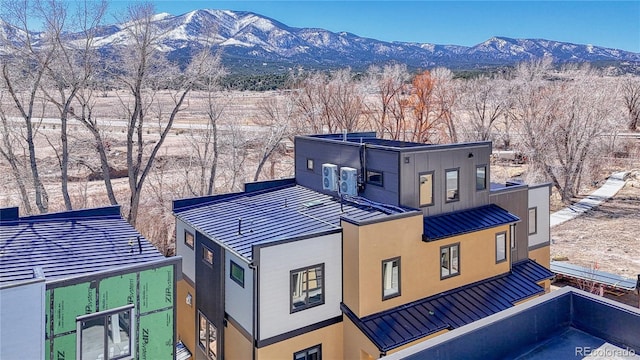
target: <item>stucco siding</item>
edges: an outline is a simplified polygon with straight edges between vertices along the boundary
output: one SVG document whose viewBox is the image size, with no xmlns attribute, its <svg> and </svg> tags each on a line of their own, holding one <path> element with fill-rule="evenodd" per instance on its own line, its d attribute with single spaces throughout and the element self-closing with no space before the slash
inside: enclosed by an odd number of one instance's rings
<svg viewBox="0 0 640 360">
<path fill-rule="evenodd" d="M 247 332 L 252 333 L 253 325 L 253 271 L 249 267 L 247 263 L 235 255 L 226 250 L 225 257 L 225 312 L 234 318 Z M 231 261 L 243 269 L 244 273 L 244 287 L 237 282 L 231 278 Z"/>
<path fill-rule="evenodd" d="M 183 274 L 189 278 L 190 280 L 195 282 L 195 254 L 194 249 L 190 247 L 185 244 L 185 230 L 189 231 L 190 233 L 194 235 L 194 244 L 196 231 L 190 226 L 186 224 L 182 221 L 176 217 L 176 254 L 182 256 L 182 270 Z"/>
<path fill-rule="evenodd" d="M 0 324 L 0 359 L 45 359 L 45 284 L 44 280 L 35 282 L 30 281 L 18 286 L 0 288 L 0 313 L 2 317 Z"/>
<path fill-rule="evenodd" d="M 550 186 L 542 186 L 540 187 L 530 187 L 528 196 L 529 208 L 537 207 L 537 222 L 536 227 L 537 233 L 529 235 L 529 247 L 534 247 L 550 243 L 550 211 L 549 206 Z"/>
</svg>

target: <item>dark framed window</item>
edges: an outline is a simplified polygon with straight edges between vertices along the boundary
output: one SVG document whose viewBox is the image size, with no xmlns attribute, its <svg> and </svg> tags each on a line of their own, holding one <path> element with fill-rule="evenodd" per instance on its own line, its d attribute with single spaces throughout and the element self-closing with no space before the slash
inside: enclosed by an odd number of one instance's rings
<svg viewBox="0 0 640 360">
<path fill-rule="evenodd" d="M 443 279 L 454 276 L 459 275 L 460 271 L 460 262 L 459 243 L 450 245 L 444 246 L 440 248 L 440 257 L 441 279 Z"/>
<path fill-rule="evenodd" d="M 244 268 L 243 268 L 239 265 L 231 260 L 230 261 L 230 278 L 233 280 L 242 287 L 244 288 Z"/>
<path fill-rule="evenodd" d="M 321 360 L 322 358 L 322 349 L 321 344 L 319 344 L 314 346 L 297 352 L 293 354 L 293 360 Z"/>
<path fill-rule="evenodd" d="M 516 224 L 512 224 L 510 227 L 510 244 L 511 249 L 515 249 L 516 247 Z"/>
<path fill-rule="evenodd" d="M 198 310 L 198 330 L 199 338 L 198 343 L 199 347 L 203 350 L 209 360 L 217 360 L 218 347 L 217 338 L 217 329 L 215 325 Z"/>
<path fill-rule="evenodd" d="M 314 160 L 310 158 L 307 158 L 307 170 L 309 170 L 313 171 L 314 169 Z"/>
<path fill-rule="evenodd" d="M 533 235 L 537 233 L 537 207 L 533 207 L 528 209 L 528 231 L 529 235 Z"/>
<path fill-rule="evenodd" d="M 320 264 L 291 271 L 290 276 L 291 313 L 324 304 L 324 264 Z"/>
<path fill-rule="evenodd" d="M 213 265 L 213 260 L 214 262 L 213 255 L 213 251 L 206 247 L 207 246 L 202 246 L 203 253 L 202 258 L 203 261 L 209 265 Z"/>
<path fill-rule="evenodd" d="M 486 190 L 487 186 L 487 175 L 486 177 L 487 166 L 485 165 L 480 165 L 476 167 L 476 190 L 478 191 L 482 190 Z"/>
<path fill-rule="evenodd" d="M 401 277 L 400 268 L 400 257 L 384 260 L 382 262 L 382 299 L 385 300 L 395 297 L 400 296 L 400 275 Z"/>
<path fill-rule="evenodd" d="M 192 249 L 194 249 L 194 234 L 186 230 L 185 229 L 184 236 L 184 242 L 186 245 Z"/>
<path fill-rule="evenodd" d="M 452 202 L 459 201 L 460 197 L 459 196 L 459 168 L 454 169 L 447 169 L 445 172 L 445 181 L 446 191 L 445 196 L 446 194 L 445 202 Z"/>
<path fill-rule="evenodd" d="M 507 259 L 507 253 L 506 236 L 506 232 L 500 232 L 502 233 L 497 233 L 495 238 L 496 252 L 496 263 L 500 263 L 506 261 Z"/>
<path fill-rule="evenodd" d="M 367 170 L 366 173 L 366 182 L 370 184 L 379 186 L 383 186 L 383 173 L 378 171 L 372 170 Z"/>
<path fill-rule="evenodd" d="M 77 318 L 77 337 L 80 352 L 78 358 L 82 360 L 92 359 L 106 359 L 110 360 L 123 359 L 130 359 L 135 357 L 135 321 L 133 321 L 135 314 L 134 305 L 128 305 L 115 309 L 81 316 Z"/>
<path fill-rule="evenodd" d="M 433 195 L 434 191 L 434 180 L 433 182 L 434 175 L 434 171 L 425 173 L 419 174 L 419 197 L 420 197 L 419 201 L 421 207 L 434 205 L 434 199 Z"/>
</svg>

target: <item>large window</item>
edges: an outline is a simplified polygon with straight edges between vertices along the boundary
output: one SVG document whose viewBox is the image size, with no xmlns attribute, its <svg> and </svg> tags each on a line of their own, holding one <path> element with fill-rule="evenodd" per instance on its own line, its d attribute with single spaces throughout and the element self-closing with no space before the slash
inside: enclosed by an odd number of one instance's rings
<svg viewBox="0 0 640 360">
<path fill-rule="evenodd" d="M 400 295 L 400 257 L 396 258 L 390 259 L 382 261 L 382 276 L 383 296 L 383 300 L 395 297 Z"/>
<path fill-rule="evenodd" d="M 528 219 L 529 235 L 532 235 L 537 233 L 537 207 L 533 207 L 535 208 L 529 208 Z"/>
<path fill-rule="evenodd" d="M 244 268 L 234 262 L 230 260 L 230 278 L 233 280 L 242 287 L 244 288 Z"/>
<path fill-rule="evenodd" d="M 321 344 L 319 344 L 307 349 L 299 351 L 293 354 L 293 359 L 296 360 L 321 360 L 322 356 L 321 355 Z"/>
<path fill-rule="evenodd" d="M 77 320 L 77 330 L 80 353 L 78 358 L 82 360 L 106 359 L 110 360 L 121 359 L 133 359 L 135 356 L 135 348 L 133 342 L 135 332 L 134 330 L 135 322 L 131 320 L 134 319 L 134 309 L 132 304 L 124 307 L 78 317 Z"/>
<path fill-rule="evenodd" d="M 459 193 L 459 169 L 450 169 L 446 171 L 445 179 L 446 185 L 446 202 L 452 202 L 460 200 Z"/>
<path fill-rule="evenodd" d="M 367 170 L 366 172 L 367 178 L 367 183 L 379 186 L 383 186 L 383 173 L 378 171 L 371 170 Z"/>
<path fill-rule="evenodd" d="M 441 265 L 440 263 L 441 273 L 441 279 L 447 278 L 453 276 L 458 275 L 460 270 L 459 267 L 459 243 L 452 245 L 441 247 L 440 251 Z"/>
<path fill-rule="evenodd" d="M 433 175 L 434 175 L 433 171 L 428 173 L 420 174 L 419 177 L 419 186 L 420 202 L 420 206 L 429 206 L 434 204 L 433 194 L 434 188 Z"/>
<path fill-rule="evenodd" d="M 199 318 L 198 326 L 199 338 L 199 344 L 200 348 L 204 351 L 208 359 L 212 360 L 216 360 L 218 351 L 217 344 L 217 329 L 213 323 L 206 318 L 201 312 L 198 312 Z"/>
<path fill-rule="evenodd" d="M 476 167 L 476 190 L 485 190 L 487 187 L 487 179 L 486 174 L 487 166 L 485 165 L 480 165 Z"/>
<path fill-rule="evenodd" d="M 185 230 L 184 235 L 184 242 L 186 245 L 192 249 L 194 248 L 194 237 L 193 233 L 189 232 L 190 231 Z"/>
<path fill-rule="evenodd" d="M 505 231 L 500 233 L 496 234 L 496 263 L 500 263 L 506 261 L 506 248 L 507 250 L 506 241 L 506 235 Z"/>
<path fill-rule="evenodd" d="M 290 275 L 291 287 L 291 312 L 294 312 L 315 306 L 320 305 L 324 303 L 324 264 L 320 264 L 309 267 L 291 271 Z"/>
</svg>

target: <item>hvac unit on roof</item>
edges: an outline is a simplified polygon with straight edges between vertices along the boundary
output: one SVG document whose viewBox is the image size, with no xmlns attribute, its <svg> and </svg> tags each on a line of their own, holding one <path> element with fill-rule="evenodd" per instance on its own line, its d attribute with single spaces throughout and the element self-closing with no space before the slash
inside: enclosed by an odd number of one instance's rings
<svg viewBox="0 0 640 360">
<path fill-rule="evenodd" d="M 357 169 L 348 167 L 342 167 L 340 170 L 340 193 L 355 196 L 357 195 Z"/>
<path fill-rule="evenodd" d="M 338 191 L 338 166 L 334 164 L 326 163 L 322 165 L 322 182 L 323 190 Z"/>
</svg>

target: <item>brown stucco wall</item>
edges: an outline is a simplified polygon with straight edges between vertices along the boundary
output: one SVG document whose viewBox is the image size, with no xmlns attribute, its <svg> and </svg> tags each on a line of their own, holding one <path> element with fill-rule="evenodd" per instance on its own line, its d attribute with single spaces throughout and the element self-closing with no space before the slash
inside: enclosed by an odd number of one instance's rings
<svg viewBox="0 0 640 360">
<path fill-rule="evenodd" d="M 183 279 L 177 282 L 177 296 L 176 300 L 177 308 L 177 317 L 176 321 L 177 327 L 177 336 L 184 344 L 188 348 L 192 354 L 195 354 L 196 346 L 196 338 L 195 333 L 196 321 L 195 316 L 196 302 L 195 304 L 196 296 L 195 289 L 185 280 Z M 187 293 L 192 294 L 192 302 L 190 306 L 186 302 Z"/>
<path fill-rule="evenodd" d="M 343 346 L 343 322 L 338 323 L 285 340 L 276 343 L 256 350 L 258 360 L 269 360 L 292 359 L 294 353 L 322 343 L 322 359 L 341 359 Z"/>
<path fill-rule="evenodd" d="M 224 358 L 230 360 L 247 360 L 252 359 L 253 351 L 252 342 L 248 339 L 233 325 L 231 321 L 228 321 L 224 331 L 225 351 Z"/>
<path fill-rule="evenodd" d="M 547 270 L 550 266 L 550 246 L 544 246 L 531 251 L 530 249 L 529 254 L 529 258 L 535 261 L 539 264 L 547 268 Z"/>
</svg>

